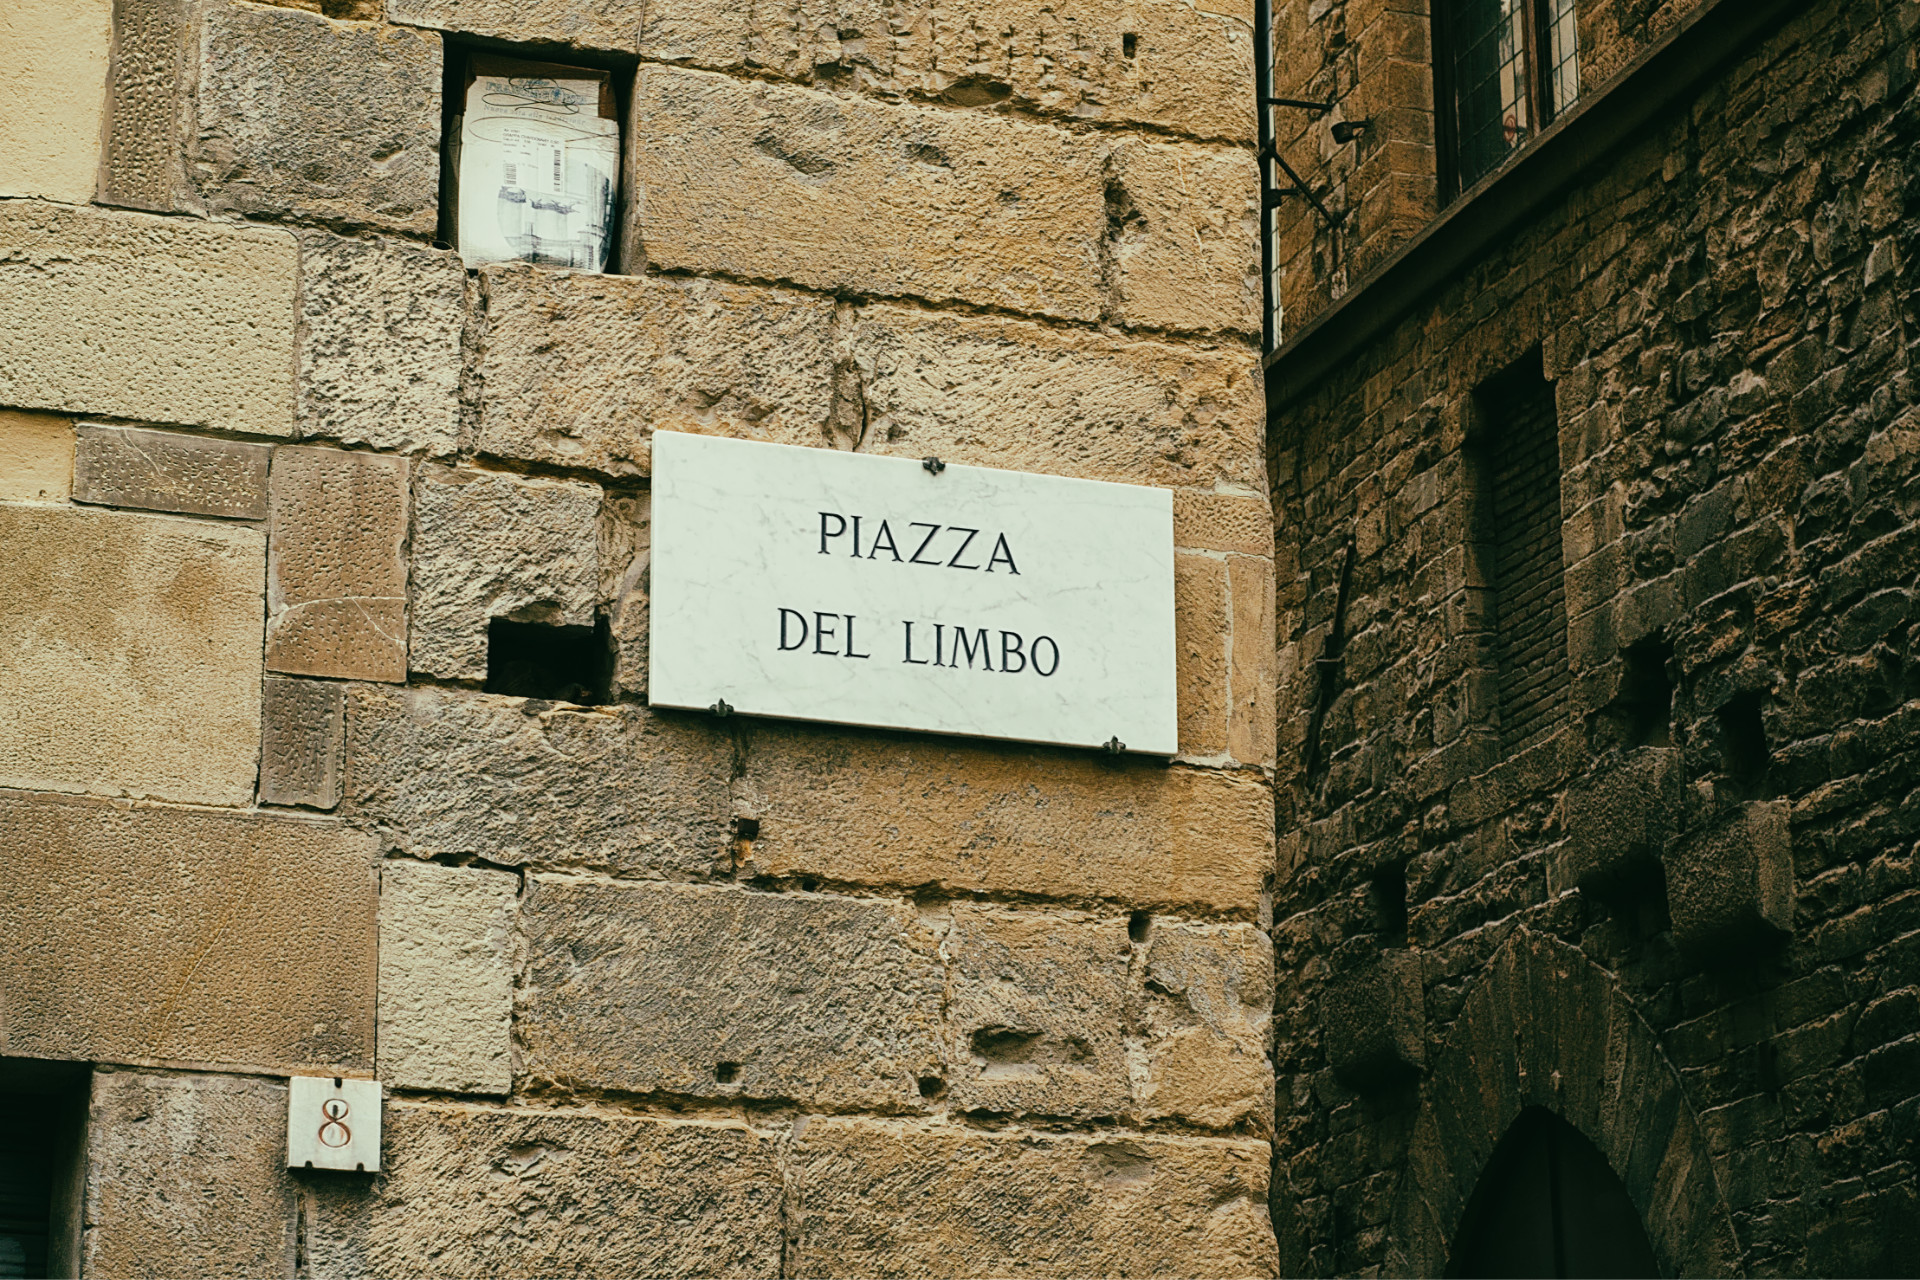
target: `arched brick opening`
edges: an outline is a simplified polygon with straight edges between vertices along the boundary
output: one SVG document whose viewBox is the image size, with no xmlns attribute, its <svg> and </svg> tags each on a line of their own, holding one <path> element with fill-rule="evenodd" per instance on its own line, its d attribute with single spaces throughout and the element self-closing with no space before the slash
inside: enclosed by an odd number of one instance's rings
<svg viewBox="0 0 1920 1280">
<path fill-rule="evenodd" d="M 1739 1255 L 1731 1219 L 1716 1178 L 1703 1132 L 1653 1034 L 1613 979 L 1572 946 L 1520 928 L 1501 948 L 1461 1011 L 1426 1082 L 1389 1233 L 1387 1274 L 1441 1276 L 1465 1206 L 1496 1144 L 1525 1106 L 1543 1106 L 1559 1115 L 1593 1142 L 1620 1177 L 1640 1214 L 1663 1275 L 1735 1274 Z"/>
</svg>

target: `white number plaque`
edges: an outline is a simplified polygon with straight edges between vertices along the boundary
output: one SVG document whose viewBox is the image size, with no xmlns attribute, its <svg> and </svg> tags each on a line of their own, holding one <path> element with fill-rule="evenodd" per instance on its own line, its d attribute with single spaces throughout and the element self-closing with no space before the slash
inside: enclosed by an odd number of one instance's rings
<svg viewBox="0 0 1920 1280">
<path fill-rule="evenodd" d="M 653 435 L 649 700 L 654 706 L 711 709 L 720 704 L 744 714 L 1114 749 L 1166 756 L 1177 751 L 1171 493 L 1163 489 L 870 455 L 660 431 Z"/>
</svg>

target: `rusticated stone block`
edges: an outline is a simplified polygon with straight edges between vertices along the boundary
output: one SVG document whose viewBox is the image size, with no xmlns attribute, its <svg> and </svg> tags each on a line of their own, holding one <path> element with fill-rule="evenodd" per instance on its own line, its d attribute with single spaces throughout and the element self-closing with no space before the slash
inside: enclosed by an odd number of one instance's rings
<svg viewBox="0 0 1920 1280">
<path fill-rule="evenodd" d="M 601 599 L 607 602 L 609 627 L 616 649 L 611 694 L 644 696 L 647 689 L 649 645 L 650 492 L 634 495 L 610 497 L 603 505 L 600 528 Z"/>
<path fill-rule="evenodd" d="M 495 617 L 553 625 L 592 626 L 601 579 L 598 559 L 600 486 L 430 465 L 422 469 L 417 491 L 413 553 L 412 669 L 443 678 L 481 680 L 488 675 L 488 623 Z"/>
<path fill-rule="evenodd" d="M 1227 559 L 1231 605 L 1231 636 L 1229 667 L 1227 750 L 1231 757 L 1242 764 L 1270 764 L 1274 758 L 1276 658 L 1274 605 L 1275 585 L 1272 563 L 1267 559 L 1234 554 Z"/>
<path fill-rule="evenodd" d="M 805 1277 L 868 1274 L 958 1276 L 1014 1273 L 1037 1276 L 1178 1274 L 1184 1276 L 1271 1276 L 1277 1273 L 1276 1249 L 1267 1207 L 1270 1150 L 1266 1142 L 981 1131 L 937 1124 L 890 1123 L 849 1117 L 815 1117 L 796 1129 L 791 1156 L 794 1187 L 792 1275 Z"/>
<path fill-rule="evenodd" d="M 266 517 L 269 446 L 156 431 L 81 423 L 77 427 L 73 480 L 75 501 L 125 507 L 242 519 L 261 519 Z"/>
<path fill-rule="evenodd" d="M 300 434 L 397 451 L 447 455 L 459 447 L 459 387 L 467 303 L 465 273 L 457 254 L 387 237 L 354 239 L 316 230 L 299 231 L 301 258 L 300 307 L 302 327 L 298 410 Z"/>
<path fill-rule="evenodd" d="M 1113 261 L 1116 319 L 1129 326 L 1189 331 L 1257 333 L 1260 328 L 1259 177 L 1253 154 L 1243 150 L 1208 150 L 1129 138 L 1114 146 L 1106 195 Z"/>
<path fill-rule="evenodd" d="M 524 0 L 386 0 L 387 18 L 392 22 L 515 41 L 553 42 L 584 49 L 635 53 L 647 0 L 538 0 L 534 4 Z"/>
<path fill-rule="evenodd" d="M 1189 905 L 1250 917 L 1273 861 L 1272 791 L 1259 776 L 1039 749 L 768 724 L 754 727 L 744 781 L 761 815 L 752 856 L 757 871 L 890 886 L 1026 892 L 1065 897 L 1096 897 L 1144 905 Z"/>
<path fill-rule="evenodd" d="M 1130 1088 L 1125 1038 L 1131 1012 L 1130 945 L 1125 918 L 1066 917 L 1041 912 L 996 910 L 962 902 L 954 905 L 952 926 L 943 947 L 953 966 L 947 1028 L 951 1037 L 949 1095 L 955 1107 L 998 1113 L 1062 1116 L 1124 1116 L 1130 1113 Z"/>
<path fill-rule="evenodd" d="M 519 877 L 507 872 L 388 859 L 381 867 L 379 975 L 379 1061 L 381 1078 L 392 1087 L 505 1094 L 512 1084 L 511 1021 L 513 990 L 512 928 Z"/>
<path fill-rule="evenodd" d="M 158 798 L 213 805 L 245 805 L 251 798 L 259 745 L 263 535 L 255 529 L 66 506 L 0 504 L 0 594 L 7 602 L 0 615 L 0 786 Z"/>
<path fill-rule="evenodd" d="M 75 448 L 75 425 L 66 416 L 0 410 L 0 501 L 65 502 L 70 497 Z"/>
<path fill-rule="evenodd" d="M 1227 751 L 1229 708 L 1229 655 L 1232 642 L 1227 562 L 1222 557 L 1185 553 L 1175 555 L 1174 594 L 1179 748 L 1183 756 L 1205 757 L 1223 754 Z"/>
<path fill-rule="evenodd" d="M 860 307 L 850 341 L 861 379 L 869 451 L 1113 481 L 1211 489 L 1220 484 L 1264 492 L 1264 404 L 1255 353 L 1237 346 L 1179 345 L 1047 327 L 1018 320 L 955 315 L 890 305 Z"/>
<path fill-rule="evenodd" d="M 1609 892 L 1641 869 L 1657 862 L 1684 824 L 1685 777 L 1681 753 L 1671 748 L 1643 747 L 1624 754 L 1608 766 L 1569 787 L 1565 804 L 1567 838 L 1558 854 L 1555 877 L 1558 886 L 1575 885 L 1588 892 Z"/>
<path fill-rule="evenodd" d="M 188 141 L 193 126 L 191 97 L 181 89 L 191 83 L 198 57 L 200 0 L 114 0 L 104 156 L 100 178 L 100 199 L 105 203 L 168 213 L 189 203 L 185 169 Z"/>
<path fill-rule="evenodd" d="M 233 1278 L 294 1274 L 296 1189 L 286 1170 L 287 1085 L 282 1080 L 250 1076 L 103 1071 L 94 1074 L 89 1122 L 86 1210 L 82 1252 L 85 1275 L 124 1276 L 164 1273 Z"/>
<path fill-rule="evenodd" d="M 0 329 L 0 404 L 284 436 L 293 430 L 296 250 L 293 236 L 281 230 L 9 200 L 0 209 L 0 308 L 9 318 Z"/>
<path fill-rule="evenodd" d="M 1264 499 L 1213 493 L 1184 488 L 1173 491 L 1174 542 L 1177 548 L 1206 550 L 1262 557 L 1270 560 L 1274 552 L 1273 510 Z"/>
<path fill-rule="evenodd" d="M 1106 225 L 1100 142 L 1088 136 L 998 117 L 871 102 L 705 73 L 644 64 L 637 73 L 629 151 L 630 197 L 647 258 L 656 267 L 788 281 L 823 290 L 960 300 L 1066 318 L 1093 320 L 1101 313 L 1100 243 Z"/>
<path fill-rule="evenodd" d="M 431 235 L 437 222 L 442 60 L 439 37 L 405 28 L 336 20 L 296 9 L 211 0 L 205 11 L 197 81 L 181 91 L 194 94 L 197 126 L 188 174 L 210 209 L 247 214 L 294 215 Z"/>
<path fill-rule="evenodd" d="M 487 386 L 479 417 L 478 448 L 486 454 L 629 475 L 648 475 L 650 437 L 655 428 L 714 433 L 792 444 L 828 444 L 834 365 L 832 300 L 786 291 L 694 278 L 581 274 L 494 264 L 481 272 L 487 297 L 478 366 Z"/>
<path fill-rule="evenodd" d="M 314 1074 L 369 1070 L 374 1062 L 375 838 L 326 822 L 0 793 L 0 871 L 13 888 L 0 898 L 0 954 L 9 978 L 7 1035 L 10 1054 L 103 1061 L 138 1059 L 245 1065 L 277 1071 Z"/>
<path fill-rule="evenodd" d="M 407 531 L 407 460 L 400 458 L 289 445 L 278 450 L 272 465 L 266 669 L 289 674 L 394 681 L 406 679 L 406 567 L 402 553 Z"/>
<path fill-rule="evenodd" d="M 1424 1065 L 1426 1033 L 1422 973 L 1419 955 L 1404 951 L 1390 951 L 1360 969 L 1331 979 L 1321 994 L 1320 1017 L 1323 1046 L 1336 1076 L 1354 1088 L 1369 1090 L 1388 1086 L 1416 1073 Z"/>
<path fill-rule="evenodd" d="M 537 877 L 522 912 L 531 958 L 515 1018 L 522 1070 L 531 1077 L 572 1086 L 707 1096 L 791 1099 L 805 1105 L 904 1109 L 918 1102 L 918 1080 L 939 1074 L 938 1024 L 944 982 L 934 939 L 906 902 L 654 883 L 590 883 Z"/>
<path fill-rule="evenodd" d="M 1274 1073 L 1267 1053 L 1273 1004 L 1273 943 L 1261 929 L 1250 925 L 1214 926 L 1158 918 L 1150 922 L 1146 948 L 1144 1023 L 1148 1071 L 1140 1092 L 1140 1113 L 1146 1119 L 1179 1118 L 1191 1123 L 1223 1128 L 1247 1122 L 1264 1132 L 1274 1104 Z"/>
<path fill-rule="evenodd" d="M 392 1100 L 383 1114 L 383 1175 L 373 1187 L 354 1195 L 322 1190 L 306 1246 L 315 1275 L 658 1275 L 772 1277 L 782 1274 L 781 1179 L 775 1143 L 740 1124 L 572 1111 L 509 1110 Z"/>
<path fill-rule="evenodd" d="M 1778 800 L 1745 803 L 1718 823 L 1687 838 L 1667 853 L 1666 866 L 1668 901 L 1676 944 L 1697 957 L 1710 958 L 1729 949 L 1739 950 L 1783 938 L 1793 930 L 1794 888 L 1790 826 L 1791 802 Z"/>
<path fill-rule="evenodd" d="M 385 826 L 399 846 L 419 856 L 470 854 L 514 866 L 550 857 L 607 870 L 680 876 L 709 875 L 730 842 L 732 745 L 727 735 L 690 716 L 663 717 L 633 705 L 590 710 L 461 691 L 356 686 L 348 691 L 347 811 Z"/>
<path fill-rule="evenodd" d="M 263 679 L 259 795 L 261 804 L 293 805 L 325 810 L 333 809 L 340 800 L 340 771 L 344 726 L 344 697 L 342 685 L 269 676 Z"/>
<path fill-rule="evenodd" d="M 9 107 L 0 117 L 0 196 L 29 196 L 82 204 L 92 199 L 98 175 L 112 28 L 113 0 L 14 0 L 0 30 L 9 54 Z"/>
</svg>

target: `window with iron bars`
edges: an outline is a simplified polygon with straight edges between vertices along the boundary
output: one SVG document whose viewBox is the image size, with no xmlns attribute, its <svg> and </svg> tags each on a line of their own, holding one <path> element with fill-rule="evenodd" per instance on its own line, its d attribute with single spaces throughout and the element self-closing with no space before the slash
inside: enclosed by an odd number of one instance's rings
<svg viewBox="0 0 1920 1280">
<path fill-rule="evenodd" d="M 1443 195 L 1449 199 L 1477 183 L 1572 104 L 1580 91 L 1574 0 L 1433 0 L 1437 92 L 1449 164 L 1442 173 Z"/>
</svg>

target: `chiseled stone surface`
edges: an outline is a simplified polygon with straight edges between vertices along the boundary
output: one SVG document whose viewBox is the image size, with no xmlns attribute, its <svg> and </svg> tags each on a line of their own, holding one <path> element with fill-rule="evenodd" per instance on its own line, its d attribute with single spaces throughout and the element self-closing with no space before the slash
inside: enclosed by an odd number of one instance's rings
<svg viewBox="0 0 1920 1280">
<path fill-rule="evenodd" d="M 592 1111 L 502 1109 L 390 1100 L 383 1116 L 383 1176 L 357 1195 L 320 1188 L 307 1249 L 315 1274 L 462 1277 L 489 1274 L 524 1276 L 609 1275 L 769 1278 L 782 1275 L 781 1178 L 774 1141 L 740 1124 Z"/>
<path fill-rule="evenodd" d="M 0 952 L 7 974 L 6 1053 L 103 1061 L 150 1059 L 238 1065 L 292 1073 L 371 1069 L 374 1059 L 375 839 L 331 822 L 154 807 L 0 792 L 0 869 L 13 889 L 0 898 Z"/>
<path fill-rule="evenodd" d="M 1274 550 L 1272 509 L 1265 500 L 1253 497 L 1176 488 L 1173 495 L 1174 537 L 1176 548 L 1216 551 L 1271 558 Z"/>
<path fill-rule="evenodd" d="M 509 872 L 389 859 L 381 864 L 378 1057 L 381 1078 L 391 1087 L 499 1094 L 508 1092 L 512 1082 L 511 1023 L 513 993 L 512 916 L 520 878 Z"/>
<path fill-rule="evenodd" d="M 7 600 L 0 621 L 0 786 L 157 798 L 213 805 L 245 805 L 251 798 L 259 744 L 261 627 L 264 537 L 255 529 L 66 506 L 0 504 L 0 595 Z"/>
<path fill-rule="evenodd" d="M 195 84 L 197 130 L 189 174 L 210 209 L 245 214 L 287 214 L 431 235 L 437 223 L 442 67 L 440 38 L 407 28 L 332 20 L 317 13 L 224 0 L 208 0 Z"/>
<path fill-rule="evenodd" d="M 62 415 L 0 410 L 0 501 L 63 502 L 70 497 L 75 453 L 75 427 L 70 419 Z"/>
<path fill-rule="evenodd" d="M 89 1119 L 86 1206 L 82 1248 L 84 1274 L 100 1276 L 167 1274 L 243 1278 L 294 1275 L 297 1190 L 285 1167 L 287 1084 L 281 1079 L 207 1074 L 159 1074 L 111 1069 L 94 1074 Z"/>
<path fill-rule="evenodd" d="M 114 4 L 111 0 L 14 0 L 0 16 L 0 45 L 9 51 L 8 109 L 0 115 L 0 196 L 29 196 L 82 204 L 93 198 L 100 160 Z"/>
<path fill-rule="evenodd" d="M 948 1091 L 954 1107 L 1015 1115 L 1115 1117 L 1129 1115 L 1131 1098 L 1125 1037 L 1132 1003 L 1129 970 L 1131 947 L 1125 918 L 1070 917 L 1028 910 L 1010 911 L 959 902 L 942 949 L 953 965 L 948 1010 L 950 1076 Z"/>
<path fill-rule="evenodd" d="M 162 212 L 188 206 L 185 162 L 193 111 L 190 96 L 183 92 L 198 58 L 200 0 L 114 0 L 104 153 L 100 176 L 101 202 Z"/>
<path fill-rule="evenodd" d="M 294 236 L 282 230 L 22 201 L 0 202 L 0 309 L 9 319 L 0 329 L 0 404 L 284 436 L 293 432 L 296 248 Z"/>
<path fill-rule="evenodd" d="M 700 1096 L 790 1099 L 805 1105 L 901 1110 L 918 1102 L 918 1079 L 940 1074 L 938 1027 L 944 982 L 933 936 L 906 902 L 677 884 L 592 882 L 536 877 L 523 911 L 530 957 L 514 1020 L 522 1070 L 533 1078 L 567 1085 Z"/>
<path fill-rule="evenodd" d="M 646 0 L 386 0 L 386 17 L 392 22 L 514 41 L 554 42 L 584 49 L 631 53 L 637 51 L 642 16 L 648 5 Z"/>
<path fill-rule="evenodd" d="M 394 450 L 447 456 L 459 446 L 462 333 L 467 317 L 467 281 L 457 254 L 390 237 L 350 238 L 315 229 L 298 232 L 301 256 L 300 307 L 302 325 L 298 411 L 299 434 Z"/>
<path fill-rule="evenodd" d="M 289 446 L 278 449 L 272 465 L 266 669 L 296 675 L 400 681 L 406 678 L 407 568 L 403 554 L 407 534 L 408 462 L 403 458 L 311 447 Z"/>
<path fill-rule="evenodd" d="M 653 266 L 797 283 L 827 290 L 959 300 L 1067 318 L 1096 319 L 1102 310 L 1101 240 L 1106 224 L 1100 142 L 1088 136 L 999 117 L 847 99 L 810 90 L 645 64 L 636 75 L 628 184 L 647 258 Z"/>
<path fill-rule="evenodd" d="M 654 429 L 709 432 L 791 444 L 828 444 L 834 377 L 833 301 L 816 295 L 695 278 L 582 274 L 521 266 L 493 266 L 481 270 L 486 299 L 477 368 L 484 385 L 476 445 L 485 454 L 628 475 L 649 474 L 648 444 Z"/>
<path fill-rule="evenodd" d="M 337 683 L 266 676 L 262 685 L 261 757 L 258 792 L 261 803 L 330 810 L 339 803 L 344 726 L 344 691 Z"/>
<path fill-rule="evenodd" d="M 1140 1113 L 1147 1119 L 1178 1118 L 1188 1123 L 1223 1128 L 1245 1123 L 1266 1132 L 1272 1114 L 1275 1080 L 1268 1054 L 1273 994 L 1273 945 L 1263 930 L 1251 925 L 1208 925 L 1162 918 L 1151 920 L 1146 945 L 1143 1022 L 1149 1075 L 1140 1088 Z"/>
<path fill-rule="evenodd" d="M 567 626 L 593 626 L 600 582 L 599 511 L 602 494 L 599 485 L 429 465 L 422 468 L 416 492 L 410 662 L 411 669 L 446 679 L 483 680 L 488 673 L 488 620 L 495 617 Z"/>
<path fill-rule="evenodd" d="M 650 491 L 631 495 L 609 496 L 602 506 L 600 533 L 601 600 L 607 602 L 609 627 L 616 649 L 612 683 L 612 696 L 646 696 L 649 655 L 649 584 L 651 525 Z"/>
<path fill-rule="evenodd" d="M 1050 896 L 1101 898 L 1148 906 L 1189 906 L 1250 917 L 1274 857 L 1272 791 L 1258 775 L 1174 766 L 1074 752 L 767 723 L 753 726 L 743 783 L 761 814 L 751 867 L 769 875 L 801 874 L 876 885 L 1038 893 Z"/>
<path fill-rule="evenodd" d="M 868 450 L 1102 480 L 1206 488 L 1227 484 L 1257 493 L 1265 491 L 1264 406 L 1255 351 L 1235 345 L 1185 345 L 1049 327 L 1020 320 L 957 315 L 898 305 L 861 306 L 849 341 L 863 384 Z"/>
<path fill-rule="evenodd" d="M 1275 752 L 1275 575 L 1270 559 L 1237 555 L 1228 557 L 1231 636 L 1228 697 L 1228 753 L 1239 763 L 1272 766 Z"/>
<path fill-rule="evenodd" d="M 859 1274 L 950 1276 L 1009 1274 L 1056 1276 L 1177 1274 L 1183 1276 L 1274 1276 L 1277 1262 L 1266 1202 L 1271 1152 L 1257 1141 L 983 1131 L 930 1123 L 890 1123 L 860 1118 L 812 1117 L 796 1129 L 790 1156 L 795 1194 L 791 1274 L 805 1277 Z"/>
<path fill-rule="evenodd" d="M 1175 555 L 1174 589 L 1178 732 L 1180 751 L 1185 756 L 1206 757 L 1224 753 L 1227 747 L 1230 694 L 1231 607 L 1227 564 L 1223 557 L 1186 553 Z"/>
<path fill-rule="evenodd" d="M 1260 326 L 1259 178 L 1253 154 L 1239 149 L 1207 149 L 1128 138 L 1113 147 L 1108 190 L 1115 318 L 1128 326 L 1188 331 L 1258 333 Z"/>
<path fill-rule="evenodd" d="M 924 0 L 806 0 L 777 7 L 737 5 L 723 0 L 655 0 L 645 6 L 640 51 L 646 57 L 724 70 L 764 72 L 835 88 L 850 82 L 866 90 L 926 98 L 959 107 L 1001 103 L 1074 120 L 1148 124 L 1183 133 L 1251 140 L 1255 132 L 1251 6 L 1197 6 L 1177 0 L 1102 0 L 1065 6 L 1041 0 L 990 0 L 946 8 Z"/>
<path fill-rule="evenodd" d="M 166 432 L 83 423 L 77 425 L 73 477 L 74 501 L 115 506 L 242 519 L 263 519 L 266 515 L 270 446 Z"/>
<path fill-rule="evenodd" d="M 729 845 L 731 748 L 729 736 L 700 717 L 656 714 L 634 705 L 589 709 L 462 691 L 351 686 L 348 695 L 347 811 L 381 826 L 400 847 L 421 857 L 469 853 L 507 866 L 547 860 L 620 872 L 695 876 L 709 874 Z"/>
</svg>

